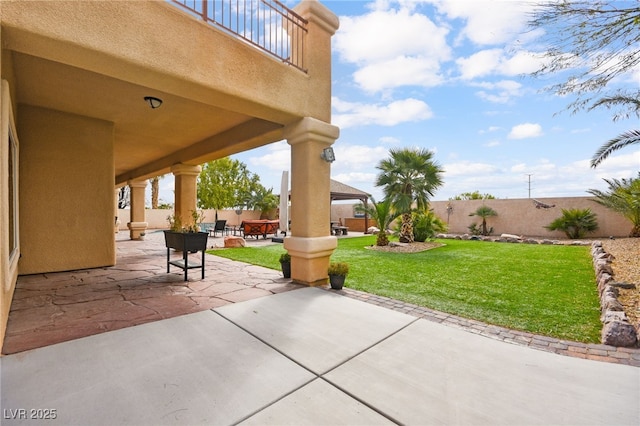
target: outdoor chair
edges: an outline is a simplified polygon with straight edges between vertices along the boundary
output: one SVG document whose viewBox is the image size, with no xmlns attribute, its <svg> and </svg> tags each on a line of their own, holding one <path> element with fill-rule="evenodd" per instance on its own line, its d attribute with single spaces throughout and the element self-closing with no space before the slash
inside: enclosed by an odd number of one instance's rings
<svg viewBox="0 0 640 426">
<path fill-rule="evenodd" d="M 218 220 L 215 222 L 215 226 L 211 229 L 209 229 L 210 236 L 211 235 L 215 237 L 218 232 L 220 232 L 223 236 L 226 231 L 226 224 L 227 220 Z"/>
</svg>

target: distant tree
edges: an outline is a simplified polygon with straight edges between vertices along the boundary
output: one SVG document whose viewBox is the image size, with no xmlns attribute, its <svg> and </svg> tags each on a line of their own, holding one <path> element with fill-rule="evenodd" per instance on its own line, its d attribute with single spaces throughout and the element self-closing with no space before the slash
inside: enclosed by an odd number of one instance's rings
<svg viewBox="0 0 640 426">
<path fill-rule="evenodd" d="M 607 93 L 603 93 L 608 84 L 624 75 L 633 71 L 640 63 L 640 2 L 599 1 L 587 0 L 564 0 L 560 1 L 547 1 L 539 5 L 535 12 L 529 26 L 535 29 L 544 29 L 548 48 L 544 55 L 546 63 L 532 75 L 545 75 L 571 70 L 570 74 L 560 83 L 551 86 L 547 89 L 561 96 L 576 95 L 576 99 L 567 106 L 573 112 L 583 109 L 591 110 L 603 106 L 614 110 L 613 119 L 628 118 L 632 115 L 640 118 L 640 90 L 637 84 L 631 85 L 632 89 L 620 89 Z M 591 166 L 595 168 L 613 151 L 640 141 L 640 130 L 631 130 L 607 142 L 596 152 L 591 161 Z"/>
<path fill-rule="evenodd" d="M 371 204 L 367 204 L 361 203 L 355 206 L 355 211 L 358 213 L 365 213 L 375 220 L 378 226 L 379 230 L 376 241 L 376 246 L 387 246 L 389 242 L 387 234 L 387 230 L 392 222 L 397 218 L 398 214 L 394 211 L 391 203 L 391 199 L 387 197 L 380 202 L 376 202 L 374 197 L 371 195 Z"/>
<path fill-rule="evenodd" d="M 486 219 L 489 217 L 496 216 L 498 215 L 496 211 L 490 207 L 484 205 L 477 208 L 475 212 L 468 215 L 471 216 L 478 216 L 482 218 L 482 221 L 480 233 L 485 236 L 490 235 L 493 229 L 494 228 L 488 229 Z"/>
<path fill-rule="evenodd" d="M 620 180 L 616 179 L 605 180 L 609 186 L 609 190 L 605 192 L 600 190 L 592 189 L 587 191 L 596 197 L 594 201 L 608 208 L 621 214 L 632 222 L 633 228 L 629 235 L 631 237 L 640 237 L 640 171 L 637 178 L 625 179 Z"/>
<path fill-rule="evenodd" d="M 557 230 L 563 231 L 569 239 L 580 239 L 585 237 L 587 233 L 592 232 L 598 229 L 597 219 L 597 215 L 589 209 L 562 209 L 562 216 L 555 219 L 552 223 L 545 227 L 546 228 L 552 231 Z"/>
<path fill-rule="evenodd" d="M 267 216 L 268 212 L 275 210 L 279 205 L 279 197 L 273 193 L 273 188 L 268 189 L 259 184 L 257 185 L 253 185 L 252 191 L 246 200 L 245 203 L 248 209 L 259 210 L 261 213 L 261 218 Z"/>
<path fill-rule="evenodd" d="M 126 186 L 121 187 L 118 193 L 118 208 L 121 209 L 125 209 L 130 203 L 130 188 L 128 185 L 124 185 Z"/>
<path fill-rule="evenodd" d="M 154 209 L 158 209 L 159 207 L 159 181 L 165 176 L 163 175 L 159 176 L 156 176 L 151 179 L 150 178 L 151 186 L 151 208 Z"/>
<path fill-rule="evenodd" d="M 402 215 L 402 223 L 400 233 L 400 242 L 413 242 L 413 234 L 411 213 L 414 202 L 418 210 L 425 211 L 428 207 L 429 197 L 434 195 L 435 191 L 443 184 L 442 178 L 443 170 L 433 159 L 433 152 L 425 149 L 406 149 L 389 150 L 390 158 L 381 161 L 377 167 L 380 171 L 376 180 L 376 186 L 383 187 L 385 198 L 389 199 L 395 211 Z"/>
<path fill-rule="evenodd" d="M 249 171 L 244 163 L 226 157 L 204 164 L 198 179 L 197 192 L 199 208 L 216 210 L 216 217 L 218 210 L 235 207 L 244 204 L 245 200 L 249 197 L 251 186 L 255 179 L 254 174 Z"/>
<path fill-rule="evenodd" d="M 482 194 L 477 190 L 473 192 L 467 192 L 459 194 L 450 199 L 454 200 L 478 200 L 493 199 L 497 198 L 490 194 Z"/>
</svg>

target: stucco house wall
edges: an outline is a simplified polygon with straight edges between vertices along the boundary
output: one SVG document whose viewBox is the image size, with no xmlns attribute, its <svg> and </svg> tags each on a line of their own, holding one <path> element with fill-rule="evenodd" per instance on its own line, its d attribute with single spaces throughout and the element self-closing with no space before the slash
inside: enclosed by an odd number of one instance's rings
<svg viewBox="0 0 640 426">
<path fill-rule="evenodd" d="M 20 191 L 21 257 L 19 274 L 30 274 L 73 269 L 115 265 L 115 248 L 113 236 L 103 230 L 112 228 L 113 220 L 113 123 L 21 104 L 19 110 L 19 119 L 17 126 L 21 144 L 20 155 L 20 186 L 29 189 Z"/>
</svg>

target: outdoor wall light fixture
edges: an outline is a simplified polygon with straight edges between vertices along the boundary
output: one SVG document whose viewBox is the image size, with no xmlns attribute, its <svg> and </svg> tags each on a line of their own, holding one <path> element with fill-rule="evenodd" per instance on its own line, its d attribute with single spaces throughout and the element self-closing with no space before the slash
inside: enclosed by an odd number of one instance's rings
<svg viewBox="0 0 640 426">
<path fill-rule="evenodd" d="M 149 105 L 152 109 L 154 109 L 158 108 L 162 105 L 163 101 L 160 99 L 155 97 L 149 96 L 145 96 L 144 99 Z"/>
<path fill-rule="evenodd" d="M 330 147 L 323 149 L 323 150 L 321 154 L 321 158 L 327 162 L 331 163 L 331 162 L 335 161 L 335 155 L 333 149 Z"/>
</svg>

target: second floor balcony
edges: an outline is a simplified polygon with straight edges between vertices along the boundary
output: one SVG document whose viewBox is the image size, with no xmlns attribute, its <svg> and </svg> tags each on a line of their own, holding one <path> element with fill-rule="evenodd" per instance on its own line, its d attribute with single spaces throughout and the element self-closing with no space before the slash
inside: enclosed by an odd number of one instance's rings
<svg viewBox="0 0 640 426">
<path fill-rule="evenodd" d="M 287 64 L 306 72 L 304 60 L 305 37 L 307 32 L 307 21 L 281 3 L 275 0 L 168 0 L 173 4 L 204 21 L 236 36 Z"/>
</svg>

